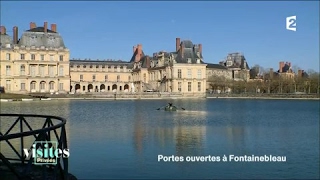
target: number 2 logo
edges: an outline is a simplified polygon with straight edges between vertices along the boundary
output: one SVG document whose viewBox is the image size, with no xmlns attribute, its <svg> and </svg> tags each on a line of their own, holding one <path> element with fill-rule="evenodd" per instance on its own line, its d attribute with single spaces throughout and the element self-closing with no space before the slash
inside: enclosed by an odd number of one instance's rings
<svg viewBox="0 0 320 180">
<path fill-rule="evenodd" d="M 291 17 L 287 17 L 286 20 L 286 28 L 287 30 L 296 31 L 297 26 L 296 23 L 296 16 L 289 16 Z"/>
</svg>

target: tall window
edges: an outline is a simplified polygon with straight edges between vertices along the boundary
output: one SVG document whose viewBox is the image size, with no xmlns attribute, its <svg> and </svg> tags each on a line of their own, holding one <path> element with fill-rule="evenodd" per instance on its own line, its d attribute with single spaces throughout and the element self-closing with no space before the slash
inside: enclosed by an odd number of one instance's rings
<svg viewBox="0 0 320 180">
<path fill-rule="evenodd" d="M 191 92 L 192 88 L 191 86 L 191 82 L 188 82 L 188 92 Z"/>
<path fill-rule="evenodd" d="M 35 60 L 35 54 L 31 54 L 31 60 Z"/>
<path fill-rule="evenodd" d="M 43 81 L 41 82 L 40 83 L 40 90 L 45 90 L 45 82 Z"/>
<path fill-rule="evenodd" d="M 6 60 L 11 60 L 11 55 L 12 54 L 8 53 L 6 55 Z"/>
<path fill-rule="evenodd" d="M 11 80 L 6 80 L 6 90 L 9 91 L 11 90 Z"/>
<path fill-rule="evenodd" d="M 80 75 L 80 82 L 84 81 L 83 80 L 83 75 Z"/>
<path fill-rule="evenodd" d="M 21 88 L 19 88 L 23 91 L 26 90 L 25 87 L 25 83 L 21 83 Z"/>
<path fill-rule="evenodd" d="M 41 59 L 41 61 L 44 61 L 44 55 L 40 55 Z"/>
<path fill-rule="evenodd" d="M 63 76 L 64 72 L 63 73 L 63 69 L 64 71 L 63 66 L 59 66 L 59 76 Z"/>
<path fill-rule="evenodd" d="M 202 74 L 201 69 L 198 69 L 198 73 L 197 76 L 198 74 L 198 79 L 201 79 L 202 77 L 201 78 Z"/>
<path fill-rule="evenodd" d="M 6 75 L 9 76 L 11 75 L 11 66 L 7 65 L 6 68 Z"/>
<path fill-rule="evenodd" d="M 92 79 L 94 83 L 96 79 L 96 75 L 92 75 Z"/>
<path fill-rule="evenodd" d="M 188 78 L 192 78 L 192 73 L 191 69 L 188 69 L 187 72 L 187 76 Z"/>
<path fill-rule="evenodd" d="M 21 60 L 25 60 L 25 54 L 20 54 L 20 58 Z"/>
<path fill-rule="evenodd" d="M 121 81 L 120 80 L 120 75 L 117 75 L 117 82 Z"/>
<path fill-rule="evenodd" d="M 50 55 L 50 61 L 54 61 L 54 55 Z"/>
<path fill-rule="evenodd" d="M 130 83 L 131 79 L 131 76 L 128 76 L 128 80 Z"/>
<path fill-rule="evenodd" d="M 105 75 L 105 82 L 109 81 L 108 80 L 108 75 Z"/>
<path fill-rule="evenodd" d="M 32 65 L 30 66 L 31 76 L 36 76 L 36 66 Z"/>
<path fill-rule="evenodd" d="M 198 82 L 198 90 L 200 93 L 201 89 L 201 82 Z"/>
<path fill-rule="evenodd" d="M 54 90 L 54 82 L 51 81 L 49 84 L 49 88 L 50 90 Z"/>
<path fill-rule="evenodd" d="M 63 91 L 64 87 L 63 89 L 63 83 L 59 83 L 59 90 L 62 91 Z"/>
<path fill-rule="evenodd" d="M 40 67 L 40 76 L 44 76 L 44 68 L 45 68 L 42 64 Z"/>
<path fill-rule="evenodd" d="M 181 69 L 178 69 L 178 78 L 182 78 L 181 73 L 182 75 L 181 70 Z"/>
<path fill-rule="evenodd" d="M 54 66 L 49 66 L 49 76 L 52 77 L 53 77 L 55 73 L 54 72 Z"/>
<path fill-rule="evenodd" d="M 21 65 L 20 68 L 20 75 L 25 75 L 25 65 Z"/>
<path fill-rule="evenodd" d="M 144 73 L 143 76 L 144 82 L 146 82 L 146 73 Z"/>
<path fill-rule="evenodd" d="M 178 91 L 181 92 L 182 83 L 180 82 L 178 82 Z"/>
<path fill-rule="evenodd" d="M 31 90 L 35 90 L 36 88 L 36 82 L 32 81 L 34 82 L 31 82 L 30 87 Z"/>
<path fill-rule="evenodd" d="M 63 61 L 63 55 L 60 55 L 59 58 L 60 61 Z"/>
</svg>

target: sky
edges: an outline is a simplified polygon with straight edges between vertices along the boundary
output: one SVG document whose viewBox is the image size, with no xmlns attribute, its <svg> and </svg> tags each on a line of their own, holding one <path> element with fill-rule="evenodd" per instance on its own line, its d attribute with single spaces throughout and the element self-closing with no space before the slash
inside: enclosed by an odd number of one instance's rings
<svg viewBox="0 0 320 180">
<path fill-rule="evenodd" d="M 29 23 L 34 22 L 39 26 L 43 26 L 44 22 L 57 24 L 57 30 L 63 38 L 65 44 L 70 50 L 71 59 L 119 59 L 127 61 L 131 60 L 133 45 L 142 44 L 144 53 L 149 55 L 162 50 L 169 52 L 175 51 L 175 40 L 178 36 L 183 40 L 190 40 L 195 44 L 202 44 L 204 61 L 208 63 L 218 63 L 226 57 L 228 53 L 237 52 L 242 52 L 247 60 L 249 66 L 259 65 L 265 68 L 279 69 L 279 61 L 287 61 L 297 68 L 307 70 L 312 69 L 319 72 L 319 1 L 285 1 L 281 2 L 271 1 L 260 2 L 256 1 L 176 1 L 172 2 L 166 1 L 137 1 L 125 2 L 103 1 L 41 1 L 28 2 L 18 1 L 0 1 L 1 9 L 0 19 L 1 25 L 6 26 L 7 33 L 12 35 L 12 26 L 19 26 L 19 37 L 24 31 L 29 29 Z M 296 23 L 297 31 L 290 31 L 286 29 L 286 17 L 295 15 L 297 18 Z"/>
</svg>

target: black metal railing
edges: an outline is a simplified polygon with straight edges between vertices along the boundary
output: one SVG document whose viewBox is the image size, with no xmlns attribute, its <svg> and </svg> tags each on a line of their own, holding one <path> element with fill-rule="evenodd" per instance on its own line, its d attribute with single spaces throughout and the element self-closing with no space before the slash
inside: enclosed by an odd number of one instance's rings
<svg viewBox="0 0 320 180">
<path fill-rule="evenodd" d="M 68 158 L 57 157 L 57 164 L 53 165 L 52 164 L 36 165 L 32 163 L 34 160 L 31 156 L 27 157 L 24 152 L 25 149 L 31 150 L 35 141 L 56 141 L 59 149 L 67 149 L 66 124 L 66 120 L 63 118 L 54 116 L 27 114 L 0 114 L 0 149 L 0 167 L 0 174 L 5 174 L 4 171 L 11 176 L 7 178 L 11 180 L 13 176 L 18 179 L 26 179 L 30 178 L 35 179 L 68 179 Z M 27 147 L 26 138 L 31 138 L 31 145 Z M 18 148 L 13 145 L 13 141 L 17 141 L 20 140 L 18 144 Z M 4 150 L 11 152 L 11 155 L 5 155 Z M 9 145 L 4 149 L 3 150 L 3 145 Z M 18 157 L 13 157 L 12 153 L 17 156 Z M 39 119 L 40 117 L 40 121 L 36 121 Z M 33 126 L 39 126 L 37 127 L 31 127 Z M 14 129 L 17 132 L 13 132 Z M 33 177 L 37 175 L 37 178 Z"/>
</svg>

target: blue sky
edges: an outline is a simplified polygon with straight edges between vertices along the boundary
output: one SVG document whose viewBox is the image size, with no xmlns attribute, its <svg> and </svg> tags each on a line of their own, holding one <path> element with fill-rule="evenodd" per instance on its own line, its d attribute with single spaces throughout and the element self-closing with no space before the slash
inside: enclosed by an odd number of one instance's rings
<svg viewBox="0 0 320 180">
<path fill-rule="evenodd" d="M 61 1 L 51 2 L 18 2 L 1 1 L 1 25 L 6 25 L 7 33 L 12 34 L 12 27 L 16 25 L 19 29 L 19 36 L 25 30 L 29 30 L 29 23 L 34 22 L 39 26 L 43 26 L 43 22 L 56 23 L 58 32 L 63 36 L 65 44 L 71 50 L 71 58 L 112 59 L 130 60 L 132 53 L 132 46 L 142 43 L 144 52 L 150 55 L 154 52 L 162 50 L 175 51 L 175 38 L 179 37 L 183 40 L 189 39 L 195 44 L 201 43 L 203 47 L 204 62 L 216 63 L 225 58 L 229 52 L 243 52 L 250 66 L 258 64 L 265 68 L 279 69 L 279 61 L 290 61 L 293 65 L 306 70 L 311 69 L 319 71 L 319 1 L 297 2 L 277 2 L 273 1 L 261 2 L 229 1 L 225 2 L 205 1 L 199 2 L 193 1 L 177 1 L 173 2 L 163 1 L 154 2 L 148 1 L 135 2 L 81 1 L 65 2 Z M 285 29 L 286 16 L 297 15 L 297 32 L 289 31 Z"/>
</svg>

